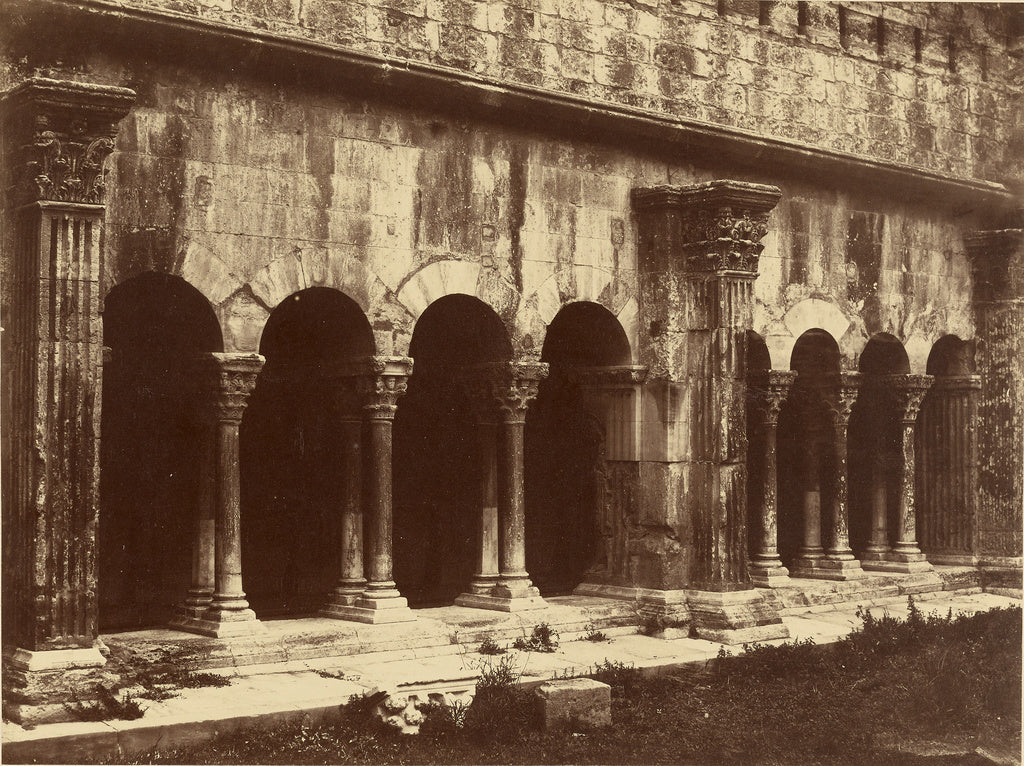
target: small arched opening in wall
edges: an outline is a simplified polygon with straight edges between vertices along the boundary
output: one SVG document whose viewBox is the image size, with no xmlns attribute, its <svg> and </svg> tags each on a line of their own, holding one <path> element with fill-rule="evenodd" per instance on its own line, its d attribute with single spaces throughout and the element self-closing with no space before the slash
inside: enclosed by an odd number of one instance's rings
<svg viewBox="0 0 1024 766">
<path fill-rule="evenodd" d="M 975 374 L 971 344 L 953 335 L 946 335 L 936 341 L 928 357 L 926 373 L 935 379 L 923 402 L 916 427 L 916 496 L 918 539 L 922 550 L 933 563 L 973 564 L 978 551 L 978 527 L 976 515 L 977 468 L 977 411 L 982 379 Z"/>
<path fill-rule="evenodd" d="M 867 561 L 885 560 L 897 536 L 899 494 L 901 490 L 900 474 L 902 467 L 901 416 L 893 396 L 895 383 L 890 376 L 910 374 L 910 365 L 908 355 L 902 343 L 891 334 L 873 335 L 859 356 L 858 369 L 863 376 L 860 390 L 852 410 L 848 427 L 849 525 L 851 546 L 857 557 Z"/>
<path fill-rule="evenodd" d="M 477 298 L 462 293 L 439 298 L 424 310 L 415 326 L 409 351 L 415 363 L 406 394 L 399 399 L 394 425 L 394 533 L 394 577 L 398 588 L 414 607 L 449 604 L 465 589 L 478 568 L 480 515 L 484 507 L 494 508 L 494 497 L 486 497 L 483 454 L 480 448 L 482 421 L 496 422 L 495 406 L 482 377 L 487 363 L 508 362 L 513 352 L 506 328 L 492 308 Z"/>
<path fill-rule="evenodd" d="M 353 374 L 358 368 L 358 361 L 374 353 L 372 330 L 357 302 L 333 288 L 315 287 L 302 290 L 284 299 L 271 313 L 261 336 L 260 351 L 266 360 L 240 425 L 241 529 L 243 582 L 249 601 L 260 618 L 315 613 L 338 579 L 341 559 L 341 518 L 346 489 L 342 439 L 353 437 L 345 422 L 362 422 Z"/>
<path fill-rule="evenodd" d="M 147 271 L 114 287 L 106 297 L 103 313 L 104 344 L 111 350 L 104 364 L 100 458 L 101 488 L 98 533 L 98 591 L 100 631 L 128 630 L 167 624 L 190 582 L 192 536 L 199 481 L 199 453 L 195 448 L 205 414 L 193 369 L 199 354 L 223 350 L 221 330 L 207 298 L 180 277 Z"/>
<path fill-rule="evenodd" d="M 562 307 L 548 327 L 542 352 L 542 361 L 549 364 L 549 376 L 539 386 L 538 397 L 528 410 L 525 437 L 526 567 L 543 596 L 569 593 L 583 581 L 616 584 L 626 579 L 626 508 L 622 506 L 623 484 L 629 481 L 628 471 L 636 466 L 632 451 L 634 387 L 629 378 L 631 356 L 628 338 L 616 317 L 603 306 L 590 302 L 575 302 Z"/>
<path fill-rule="evenodd" d="M 826 331 L 816 328 L 805 331 L 798 339 L 791 354 L 790 368 L 798 374 L 789 395 L 780 411 L 777 434 L 778 486 L 778 542 L 780 558 L 793 575 L 799 576 L 806 563 L 822 555 L 824 547 L 831 543 L 826 537 L 828 509 L 834 495 L 833 435 L 828 408 L 835 395 L 840 371 L 840 351 L 836 340 Z"/>
</svg>

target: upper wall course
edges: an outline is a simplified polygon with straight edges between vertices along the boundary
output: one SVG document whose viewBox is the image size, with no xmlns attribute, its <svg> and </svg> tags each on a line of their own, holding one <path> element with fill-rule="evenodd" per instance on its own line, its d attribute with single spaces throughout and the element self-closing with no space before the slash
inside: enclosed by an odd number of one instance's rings
<svg viewBox="0 0 1024 766">
<path fill-rule="evenodd" d="M 376 0 L 366 3 L 332 0 L 126 0 L 104 3 L 103 8 L 158 10 L 402 60 L 442 65 L 489 78 L 712 123 L 965 178 L 1016 183 L 1024 176 L 1024 86 L 1019 10 L 995 4 L 909 3 L 808 3 L 802 15 L 796 2 L 778 2 L 663 0 Z M 33 69 L 25 58 L 0 60 L 0 88 L 15 82 Z"/>
</svg>

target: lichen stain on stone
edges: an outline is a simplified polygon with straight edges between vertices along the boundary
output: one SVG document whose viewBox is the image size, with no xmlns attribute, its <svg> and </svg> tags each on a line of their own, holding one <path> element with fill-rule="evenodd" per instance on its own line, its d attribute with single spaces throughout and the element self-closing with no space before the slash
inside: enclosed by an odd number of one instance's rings
<svg viewBox="0 0 1024 766">
<path fill-rule="evenodd" d="M 520 143 L 514 143 L 511 147 L 509 159 L 509 237 L 511 245 L 511 261 L 513 282 L 517 291 L 521 293 L 523 289 L 522 261 L 524 256 L 521 239 L 522 228 L 526 219 L 526 203 L 529 180 L 529 149 Z"/>
<path fill-rule="evenodd" d="M 331 137 L 307 132 L 304 136 L 305 169 L 312 175 L 319 193 L 315 218 L 313 237 L 326 242 L 330 237 L 330 212 L 333 202 L 333 175 L 335 171 L 334 141 Z M 306 124 L 312 124 L 312 116 L 307 108 Z"/>
</svg>

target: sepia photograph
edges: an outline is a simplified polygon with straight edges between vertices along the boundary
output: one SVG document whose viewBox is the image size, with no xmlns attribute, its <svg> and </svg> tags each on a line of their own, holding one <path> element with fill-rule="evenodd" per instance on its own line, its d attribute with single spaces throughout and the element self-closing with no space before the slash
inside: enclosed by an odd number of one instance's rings
<svg viewBox="0 0 1024 766">
<path fill-rule="evenodd" d="M 0 0 L 0 356 L 2 721 L 0 759 L 7 764 L 569 764 L 1021 766 L 1024 459 L 1024 3 L 820 0 Z"/>
</svg>

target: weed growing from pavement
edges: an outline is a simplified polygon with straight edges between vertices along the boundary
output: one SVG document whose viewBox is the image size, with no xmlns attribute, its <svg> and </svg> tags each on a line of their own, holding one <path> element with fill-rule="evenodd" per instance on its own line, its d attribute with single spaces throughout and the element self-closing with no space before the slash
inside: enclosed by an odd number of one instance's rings
<svg viewBox="0 0 1024 766">
<path fill-rule="evenodd" d="M 478 649 L 478 653 L 485 655 L 499 655 L 504 654 L 507 650 L 505 647 L 501 646 L 491 637 L 487 636 L 482 641 Z"/>
<path fill-rule="evenodd" d="M 587 624 L 587 631 L 583 637 L 584 640 L 592 642 L 606 642 L 611 640 L 604 632 L 599 630 L 592 624 Z"/>
<path fill-rule="evenodd" d="M 558 632 L 546 622 L 542 622 L 535 626 L 530 637 L 521 636 L 516 638 L 512 644 L 513 648 L 522 651 L 552 653 L 558 648 Z"/>
</svg>

